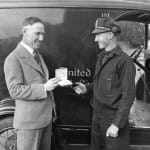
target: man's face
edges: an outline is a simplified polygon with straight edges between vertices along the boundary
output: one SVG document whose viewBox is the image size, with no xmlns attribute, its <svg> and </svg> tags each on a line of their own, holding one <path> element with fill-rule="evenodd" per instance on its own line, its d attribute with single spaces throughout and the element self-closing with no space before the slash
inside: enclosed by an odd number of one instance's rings
<svg viewBox="0 0 150 150">
<path fill-rule="evenodd" d="M 109 36 L 110 32 L 104 32 L 106 33 L 102 33 L 96 34 L 95 38 L 95 42 L 98 42 L 99 49 L 104 49 L 108 47 L 110 40 L 110 34 Z"/>
<path fill-rule="evenodd" d="M 32 48 L 35 49 L 39 49 L 39 48 L 41 45 L 44 39 L 45 29 L 44 30 L 44 25 L 41 23 L 34 23 L 36 24 L 26 26 L 24 29 L 23 34 L 23 41 Z"/>
</svg>

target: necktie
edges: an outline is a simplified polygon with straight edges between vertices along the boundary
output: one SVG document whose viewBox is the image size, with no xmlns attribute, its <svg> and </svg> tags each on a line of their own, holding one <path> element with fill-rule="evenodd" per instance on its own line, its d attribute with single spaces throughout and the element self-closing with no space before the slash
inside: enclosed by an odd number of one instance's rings
<svg viewBox="0 0 150 150">
<path fill-rule="evenodd" d="M 40 58 L 38 53 L 35 49 L 33 53 L 35 59 L 38 64 L 40 64 Z"/>
<path fill-rule="evenodd" d="M 39 65 L 43 72 L 44 74 L 44 72 L 40 58 L 39 53 L 35 50 L 34 49 L 33 55 L 38 65 Z"/>
</svg>

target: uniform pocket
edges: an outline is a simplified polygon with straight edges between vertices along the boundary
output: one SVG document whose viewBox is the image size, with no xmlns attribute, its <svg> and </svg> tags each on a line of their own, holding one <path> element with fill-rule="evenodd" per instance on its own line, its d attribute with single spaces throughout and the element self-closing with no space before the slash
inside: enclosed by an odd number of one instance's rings
<svg viewBox="0 0 150 150">
<path fill-rule="evenodd" d="M 101 81 L 101 87 L 104 94 L 111 95 L 114 90 L 116 89 L 120 90 L 118 89 L 119 85 L 119 81 L 115 78 L 111 77 L 104 77 Z"/>
<path fill-rule="evenodd" d="M 110 94 L 112 90 L 112 79 L 111 78 L 107 78 L 106 80 L 105 78 L 106 85 L 106 89 L 107 93 L 109 93 Z"/>
<path fill-rule="evenodd" d="M 104 78 L 102 82 L 102 86 L 100 87 L 102 87 L 104 91 L 102 91 L 106 94 L 111 94 L 112 90 L 112 79 L 110 78 Z"/>
</svg>

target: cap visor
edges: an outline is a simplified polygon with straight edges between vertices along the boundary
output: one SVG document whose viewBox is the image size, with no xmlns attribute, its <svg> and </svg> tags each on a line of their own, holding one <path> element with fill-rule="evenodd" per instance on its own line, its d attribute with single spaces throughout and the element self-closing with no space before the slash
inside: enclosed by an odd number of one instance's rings
<svg viewBox="0 0 150 150">
<path fill-rule="evenodd" d="M 91 32 L 94 34 L 102 33 L 109 32 L 107 30 L 95 29 Z"/>
</svg>

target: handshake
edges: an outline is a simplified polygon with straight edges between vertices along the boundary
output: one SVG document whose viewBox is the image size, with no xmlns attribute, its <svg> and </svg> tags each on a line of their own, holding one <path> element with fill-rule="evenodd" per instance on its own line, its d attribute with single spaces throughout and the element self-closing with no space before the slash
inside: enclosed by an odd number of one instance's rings
<svg viewBox="0 0 150 150">
<path fill-rule="evenodd" d="M 63 80 L 57 77 L 49 79 L 44 85 L 46 90 L 46 91 L 50 91 L 54 90 L 57 86 L 60 86 L 60 84 L 62 81 Z M 85 94 L 87 92 L 87 88 L 86 87 L 83 83 L 79 82 L 76 82 L 76 84 L 73 88 L 73 89 L 75 92 L 75 93 L 80 95 L 81 94 Z"/>
</svg>

